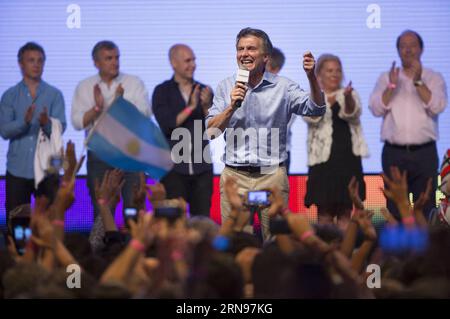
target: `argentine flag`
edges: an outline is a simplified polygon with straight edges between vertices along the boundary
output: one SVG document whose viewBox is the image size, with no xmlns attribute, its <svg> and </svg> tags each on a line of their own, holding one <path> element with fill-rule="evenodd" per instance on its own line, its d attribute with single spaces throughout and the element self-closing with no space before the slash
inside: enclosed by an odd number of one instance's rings
<svg viewBox="0 0 450 319">
<path fill-rule="evenodd" d="M 101 116 L 93 128 L 87 140 L 87 147 L 97 155 L 102 160 L 114 167 L 128 171 L 141 171 L 146 173 L 155 179 L 159 180 L 172 168 L 173 164 L 171 156 L 170 148 L 163 134 L 157 126 L 148 118 L 141 114 L 135 106 L 120 96 L 113 103 Z"/>
</svg>

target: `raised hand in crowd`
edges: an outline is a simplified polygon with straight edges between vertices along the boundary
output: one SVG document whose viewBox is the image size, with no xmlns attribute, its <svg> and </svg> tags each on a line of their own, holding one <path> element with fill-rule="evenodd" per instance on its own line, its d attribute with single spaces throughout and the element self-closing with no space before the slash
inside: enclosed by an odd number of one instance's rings
<svg viewBox="0 0 450 319">
<path fill-rule="evenodd" d="M 350 181 L 348 186 L 348 190 L 350 198 L 351 199 L 353 204 L 356 209 L 364 209 L 364 206 L 359 194 L 359 183 L 356 178 L 357 177 L 353 176 Z"/>
<path fill-rule="evenodd" d="M 380 212 L 386 221 L 389 226 L 397 226 L 398 224 L 398 222 L 393 216 L 388 209 L 383 207 L 383 208 L 380 209 Z"/>
<path fill-rule="evenodd" d="M 425 228 L 428 224 L 426 218 L 425 218 L 423 210 L 428 201 L 430 200 L 432 192 L 432 178 L 428 178 L 427 185 L 425 191 L 421 193 L 417 199 L 414 203 L 414 208 L 413 210 L 414 216 L 418 225 Z"/>
<path fill-rule="evenodd" d="M 384 174 L 381 175 L 384 181 L 387 188 L 381 188 L 381 190 L 385 196 L 387 198 L 393 201 L 396 205 L 399 211 L 404 223 L 415 224 L 413 220 L 410 222 L 413 217 L 410 211 L 410 203 L 408 197 L 407 178 L 407 174 L 405 170 L 402 174 L 398 167 L 390 167 L 391 178 Z"/>
<path fill-rule="evenodd" d="M 224 190 L 229 202 L 231 207 L 230 214 L 227 219 L 223 221 L 220 231 L 221 235 L 226 235 L 230 234 L 234 230 L 242 230 L 248 223 L 251 217 L 250 213 L 244 204 L 243 200 L 241 196 L 238 191 L 237 179 L 230 177 L 225 180 Z"/>
<path fill-rule="evenodd" d="M 166 199 L 166 191 L 164 185 L 158 182 L 152 185 L 147 185 L 145 186 L 147 193 L 147 197 L 150 202 L 153 206 L 157 202 L 162 201 Z"/>
<path fill-rule="evenodd" d="M 139 177 L 139 184 L 133 186 L 133 206 L 139 210 L 145 210 L 145 202 L 147 195 L 146 183 L 145 174 L 140 172 Z"/>
<path fill-rule="evenodd" d="M 269 218 L 272 218 L 278 215 L 283 215 L 287 212 L 287 208 L 283 197 L 280 190 L 277 186 L 275 186 L 268 189 L 270 193 L 269 197 L 270 203 L 270 205 L 268 209 L 268 214 Z"/>
<path fill-rule="evenodd" d="M 114 212 L 117 205 L 120 200 L 120 196 L 122 188 L 125 182 L 124 179 L 124 174 L 121 170 L 116 169 L 105 172 L 101 185 L 95 179 L 95 196 L 97 200 L 99 206 L 103 224 L 106 232 L 113 231 L 117 231 L 117 226 L 115 223 L 113 214 L 110 212 Z"/>
</svg>

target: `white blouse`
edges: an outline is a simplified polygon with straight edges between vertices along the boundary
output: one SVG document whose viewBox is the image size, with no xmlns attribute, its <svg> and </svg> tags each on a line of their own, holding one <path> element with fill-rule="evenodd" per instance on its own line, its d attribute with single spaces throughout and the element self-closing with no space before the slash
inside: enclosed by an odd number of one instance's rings
<svg viewBox="0 0 450 319">
<path fill-rule="evenodd" d="M 321 117 L 302 117 L 308 125 L 308 136 L 307 140 L 308 158 L 308 166 L 312 166 L 318 164 L 328 161 L 330 156 L 331 151 L 333 127 L 332 124 L 332 112 L 331 107 L 327 99 L 326 104 L 327 106 L 325 114 Z M 354 156 L 368 157 L 369 155 L 367 144 L 364 138 L 360 120 L 360 116 L 362 112 L 360 98 L 355 90 L 352 91 L 352 95 L 355 101 L 355 110 L 350 114 L 345 113 L 345 104 L 344 89 L 340 89 L 329 95 L 336 95 L 336 101 L 340 104 L 340 109 L 338 116 L 342 119 L 348 122 L 351 134 L 352 149 Z"/>
</svg>

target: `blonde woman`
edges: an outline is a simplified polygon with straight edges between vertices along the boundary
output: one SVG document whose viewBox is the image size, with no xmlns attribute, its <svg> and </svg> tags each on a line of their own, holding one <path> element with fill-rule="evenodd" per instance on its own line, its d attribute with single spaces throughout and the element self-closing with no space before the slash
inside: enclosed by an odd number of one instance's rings
<svg viewBox="0 0 450 319">
<path fill-rule="evenodd" d="M 318 221 L 323 224 L 332 223 L 336 216 L 338 225 L 345 228 L 349 220 L 352 208 L 352 203 L 348 194 L 347 186 L 354 175 L 359 185 L 359 195 L 363 201 L 365 197 L 365 185 L 363 177 L 361 158 L 368 156 L 368 148 L 364 139 L 360 121 L 361 109 L 360 98 L 353 88 L 351 82 L 344 88 L 342 87 L 343 77 L 342 63 L 337 55 L 325 54 L 318 58 L 316 73 L 319 83 L 326 96 L 326 102 L 327 106 L 325 114 L 321 117 L 310 118 L 302 117 L 308 123 L 308 158 L 309 174 L 307 184 L 307 191 L 304 204 L 308 207 L 314 204 L 318 207 Z"/>
</svg>

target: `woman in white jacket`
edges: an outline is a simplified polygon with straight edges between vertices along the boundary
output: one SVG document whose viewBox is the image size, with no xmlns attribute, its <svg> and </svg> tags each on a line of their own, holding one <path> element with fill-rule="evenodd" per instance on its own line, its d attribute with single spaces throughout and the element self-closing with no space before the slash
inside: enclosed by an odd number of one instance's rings
<svg viewBox="0 0 450 319">
<path fill-rule="evenodd" d="M 342 88 L 343 73 L 341 61 L 336 55 L 324 54 L 318 60 L 316 70 L 317 77 L 327 99 L 327 112 L 321 117 L 311 118 L 303 117 L 308 125 L 308 161 L 309 171 L 305 201 L 307 207 L 315 204 L 318 209 L 318 223 L 333 223 L 335 216 L 340 227 L 345 227 L 349 220 L 352 208 L 352 204 L 347 187 L 351 179 L 354 175 L 359 185 L 359 192 L 361 199 L 365 200 L 365 186 L 362 169 L 361 158 L 368 156 L 368 149 L 364 139 L 360 121 L 361 105 L 359 96 L 352 88 L 351 81 L 346 87 Z"/>
</svg>

